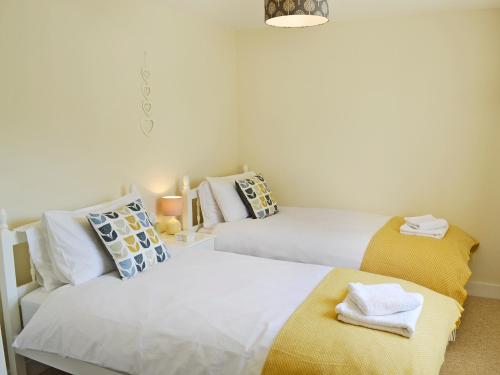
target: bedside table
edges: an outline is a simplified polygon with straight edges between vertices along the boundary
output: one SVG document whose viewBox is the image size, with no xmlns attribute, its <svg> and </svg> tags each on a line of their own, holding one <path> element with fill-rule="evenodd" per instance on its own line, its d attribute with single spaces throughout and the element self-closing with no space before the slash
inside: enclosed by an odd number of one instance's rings
<svg viewBox="0 0 500 375">
<path fill-rule="evenodd" d="M 171 249 L 175 251 L 179 250 L 188 249 L 211 250 L 215 250 L 215 236 L 213 235 L 202 233 L 195 233 L 195 240 L 188 242 L 175 240 L 175 236 L 171 235 L 161 234 L 160 236 L 169 250 Z"/>
</svg>

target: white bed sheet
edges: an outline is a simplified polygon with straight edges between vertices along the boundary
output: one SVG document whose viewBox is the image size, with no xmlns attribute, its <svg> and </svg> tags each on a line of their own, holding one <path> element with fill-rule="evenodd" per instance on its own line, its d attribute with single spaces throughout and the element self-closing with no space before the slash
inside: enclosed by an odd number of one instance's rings
<svg viewBox="0 0 500 375">
<path fill-rule="evenodd" d="M 38 350 L 54 353 L 130 374 L 215 374 L 220 375 L 259 374 L 275 337 L 287 319 L 332 268 L 288 262 L 282 262 L 215 251 L 188 249 L 175 253 L 173 258 L 130 280 L 121 281 L 114 272 L 79 286 L 65 286 L 52 292 L 14 342 L 15 348 Z"/>
<path fill-rule="evenodd" d="M 260 220 L 250 218 L 235 222 L 229 222 L 221 223 L 210 229 L 204 229 L 202 231 L 216 235 L 215 246 L 216 250 L 250 255 L 260 257 L 298 262 L 359 269 L 369 242 L 375 233 L 389 220 L 388 216 L 343 210 L 312 208 L 285 207 L 279 206 L 280 212 L 273 216 Z"/>
<path fill-rule="evenodd" d="M 23 325 L 26 326 L 33 316 L 38 310 L 42 304 L 48 297 L 51 292 L 46 290 L 43 288 L 37 288 L 24 296 L 20 299 L 20 303 L 22 315 Z"/>
</svg>

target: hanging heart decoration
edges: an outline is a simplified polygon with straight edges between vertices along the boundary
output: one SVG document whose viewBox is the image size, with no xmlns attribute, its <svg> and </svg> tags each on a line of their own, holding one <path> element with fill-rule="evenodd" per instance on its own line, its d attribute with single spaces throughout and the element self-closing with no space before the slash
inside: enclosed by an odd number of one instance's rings
<svg viewBox="0 0 500 375">
<path fill-rule="evenodd" d="M 150 97 L 151 93 L 151 87 L 149 86 L 143 86 L 142 91 L 144 98 L 147 99 Z"/>
<path fill-rule="evenodd" d="M 152 90 L 149 84 L 149 81 L 151 77 L 151 73 L 147 66 L 147 54 L 148 53 L 144 52 L 144 64 L 140 71 L 140 74 L 143 82 L 142 91 L 143 100 L 142 101 L 142 110 L 145 116 L 141 121 L 140 128 L 143 134 L 148 137 L 151 135 L 154 129 L 155 122 L 152 118 L 152 105 L 150 101 L 150 98 Z"/>
<path fill-rule="evenodd" d="M 151 116 L 152 107 L 151 103 L 147 101 L 143 101 L 142 108 L 145 115 L 149 117 L 150 116 Z"/>
<path fill-rule="evenodd" d="M 150 119 L 143 119 L 140 126 L 141 130 L 145 136 L 149 137 L 153 131 L 154 129 L 154 120 Z"/>
<path fill-rule="evenodd" d="M 141 75 L 144 82 L 145 83 L 147 84 L 149 79 L 151 75 L 150 71 L 148 69 L 144 68 L 142 68 L 141 71 Z"/>
</svg>

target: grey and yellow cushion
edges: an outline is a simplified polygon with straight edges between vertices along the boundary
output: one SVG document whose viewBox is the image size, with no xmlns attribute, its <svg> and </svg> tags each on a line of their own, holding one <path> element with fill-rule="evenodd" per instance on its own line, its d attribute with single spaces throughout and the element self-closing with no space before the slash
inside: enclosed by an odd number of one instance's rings
<svg viewBox="0 0 500 375">
<path fill-rule="evenodd" d="M 90 222 L 116 263 L 119 272 L 122 278 L 127 279 L 131 278 L 158 263 L 163 262 L 170 258 L 167 248 L 161 240 L 152 223 L 149 216 L 144 207 L 141 198 L 113 211 L 104 213 L 91 213 L 87 216 Z"/>
<path fill-rule="evenodd" d="M 278 213 L 278 208 L 277 204 L 274 200 L 270 189 L 264 178 L 261 174 L 259 174 L 253 177 L 244 179 L 236 180 L 236 188 L 239 194 L 250 214 L 255 219 L 262 219 Z"/>
</svg>

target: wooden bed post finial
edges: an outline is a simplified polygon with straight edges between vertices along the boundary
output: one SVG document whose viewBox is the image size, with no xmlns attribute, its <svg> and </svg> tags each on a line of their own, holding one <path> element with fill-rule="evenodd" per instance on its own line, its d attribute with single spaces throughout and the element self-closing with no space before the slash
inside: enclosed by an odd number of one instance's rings
<svg viewBox="0 0 500 375">
<path fill-rule="evenodd" d="M 7 214 L 5 209 L 4 208 L 0 208 L 0 229 L 8 229 Z"/>
<path fill-rule="evenodd" d="M 187 231 L 191 230 L 193 226 L 192 207 L 192 201 L 190 197 L 190 177 L 187 175 L 183 175 L 180 185 L 181 190 L 183 199 L 183 203 L 182 224 L 183 230 Z"/>
<path fill-rule="evenodd" d="M 188 175 L 184 175 L 182 179 L 182 187 L 181 185 L 182 192 L 188 191 L 190 188 L 190 177 Z"/>
<path fill-rule="evenodd" d="M 128 194 L 136 192 L 138 192 L 137 186 L 134 184 L 130 184 L 128 187 Z"/>
<path fill-rule="evenodd" d="M 245 173 L 249 171 L 248 165 L 246 164 L 244 164 L 243 167 L 243 172 Z"/>
</svg>

